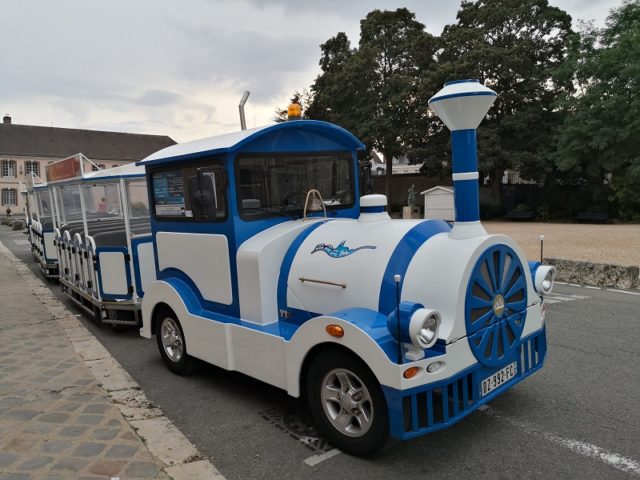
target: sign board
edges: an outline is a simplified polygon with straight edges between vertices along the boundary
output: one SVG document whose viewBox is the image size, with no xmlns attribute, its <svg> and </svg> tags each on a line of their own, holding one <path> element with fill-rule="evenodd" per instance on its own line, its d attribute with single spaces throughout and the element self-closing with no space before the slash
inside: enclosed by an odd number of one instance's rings
<svg viewBox="0 0 640 480">
<path fill-rule="evenodd" d="M 80 153 L 45 166 L 47 182 L 51 182 L 64 180 L 81 177 L 82 168 L 81 167 L 82 157 Z"/>
</svg>

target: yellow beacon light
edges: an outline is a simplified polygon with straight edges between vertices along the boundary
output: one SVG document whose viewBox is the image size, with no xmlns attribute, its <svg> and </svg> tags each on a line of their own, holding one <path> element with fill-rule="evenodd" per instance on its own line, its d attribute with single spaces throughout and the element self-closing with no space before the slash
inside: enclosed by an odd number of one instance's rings
<svg viewBox="0 0 640 480">
<path fill-rule="evenodd" d="M 301 119 L 302 115 L 302 113 L 300 104 L 293 102 L 288 107 L 287 113 L 288 117 L 288 120 L 297 120 Z"/>
</svg>

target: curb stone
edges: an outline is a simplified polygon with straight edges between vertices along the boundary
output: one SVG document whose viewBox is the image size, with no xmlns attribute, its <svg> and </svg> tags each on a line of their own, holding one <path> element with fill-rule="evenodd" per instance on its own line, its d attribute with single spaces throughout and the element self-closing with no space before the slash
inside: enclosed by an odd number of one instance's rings
<svg viewBox="0 0 640 480">
<path fill-rule="evenodd" d="M 0 251 L 10 262 L 25 281 L 32 292 L 45 307 L 52 317 L 65 332 L 74 349 L 80 356 L 87 367 L 106 392 L 112 403 L 119 409 L 125 420 L 139 436 L 151 454 L 166 465 L 158 478 L 166 478 L 167 475 L 175 480 L 225 480 L 224 476 L 207 460 L 202 457 L 196 448 L 187 438 L 163 413 L 161 409 L 153 404 L 146 396 L 137 383 L 80 321 L 62 302 L 57 299 L 41 279 L 34 276 L 29 268 L 8 249 L 1 241 Z"/>
<path fill-rule="evenodd" d="M 553 258 L 544 258 L 544 263 L 555 266 L 557 270 L 557 280 L 569 283 L 574 283 L 591 286 L 615 288 L 630 289 L 634 289 L 638 288 L 640 272 L 639 266 L 628 266 L 604 263 L 600 263 L 570 260 L 562 258 Z"/>
</svg>

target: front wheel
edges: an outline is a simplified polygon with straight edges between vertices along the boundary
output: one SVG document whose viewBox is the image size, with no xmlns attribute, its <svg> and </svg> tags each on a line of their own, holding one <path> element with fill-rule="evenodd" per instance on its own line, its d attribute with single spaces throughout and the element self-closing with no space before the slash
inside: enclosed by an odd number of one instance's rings
<svg viewBox="0 0 640 480">
<path fill-rule="evenodd" d="M 385 399 L 378 382 L 367 366 L 354 356 L 346 352 L 331 349 L 320 354 L 311 364 L 307 380 L 307 396 L 311 413 L 316 423 L 332 444 L 343 451 L 357 455 L 370 455 L 380 450 L 387 442 L 389 438 L 388 416 Z"/>
<path fill-rule="evenodd" d="M 181 326 L 174 312 L 168 309 L 162 309 L 158 314 L 158 323 L 156 337 L 159 350 L 163 360 L 171 372 L 180 375 L 186 375 L 191 372 L 193 365 L 193 358 L 187 355 L 186 344 Z"/>
</svg>

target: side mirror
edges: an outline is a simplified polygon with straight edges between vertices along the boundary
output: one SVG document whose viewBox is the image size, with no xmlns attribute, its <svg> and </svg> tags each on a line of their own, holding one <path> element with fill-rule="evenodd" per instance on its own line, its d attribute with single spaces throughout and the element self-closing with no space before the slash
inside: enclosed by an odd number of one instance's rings
<svg viewBox="0 0 640 480">
<path fill-rule="evenodd" d="M 189 177 L 189 195 L 193 216 L 196 221 L 212 221 L 216 219 L 217 203 L 217 194 L 215 186 L 215 174 L 212 172 L 202 172 L 201 169 L 196 169 L 196 175 Z"/>
<path fill-rule="evenodd" d="M 360 161 L 359 164 L 360 195 L 364 195 L 372 193 L 371 167 L 370 162 L 366 161 Z"/>
</svg>

